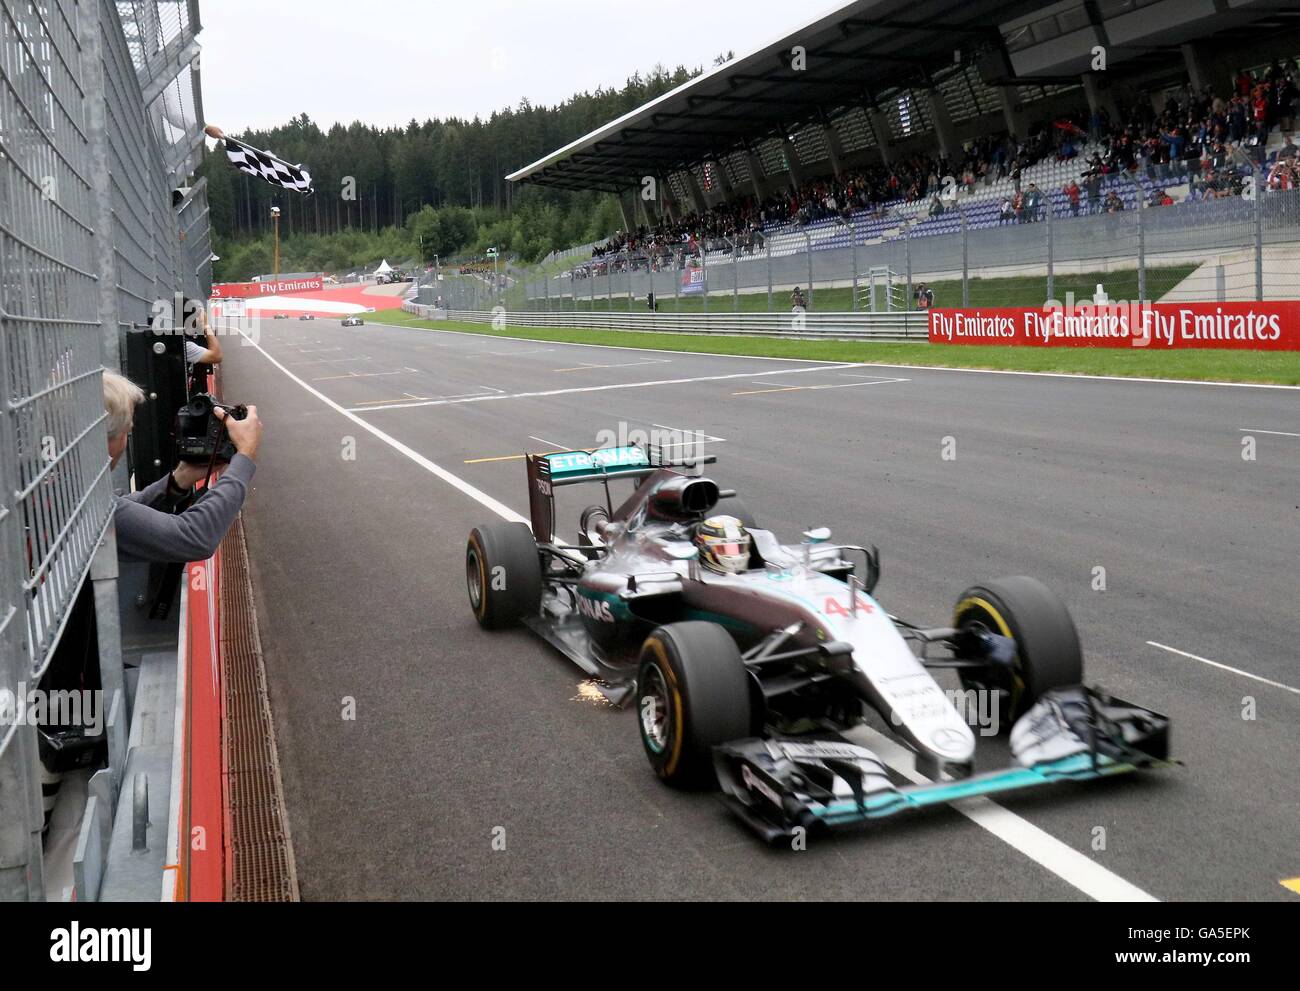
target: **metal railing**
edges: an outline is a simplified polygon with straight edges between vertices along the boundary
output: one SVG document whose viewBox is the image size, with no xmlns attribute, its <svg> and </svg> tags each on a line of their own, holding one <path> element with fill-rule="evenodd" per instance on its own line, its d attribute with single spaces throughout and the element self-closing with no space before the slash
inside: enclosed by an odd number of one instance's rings
<svg viewBox="0 0 1300 991">
<path fill-rule="evenodd" d="M 863 291 L 874 273 L 890 271 L 898 282 L 893 291 L 876 293 L 878 309 L 902 303 L 914 310 L 920 285 L 931 287 L 936 307 L 1040 305 L 1051 299 L 1093 298 L 1099 284 L 1112 301 L 1223 301 L 1300 298 L 1300 189 L 1270 189 L 1270 168 L 1262 167 L 1237 179 L 1238 188 L 1206 196 L 1203 176 L 1193 176 L 1181 187 L 1170 186 L 1184 201 L 1172 206 L 1151 206 L 1152 192 L 1160 183 L 1119 175 L 1107 181 L 1126 208 L 1111 213 L 1102 198 L 1090 207 L 1086 197 L 1077 210 L 1055 189 L 1038 212 L 1029 210 L 1005 223 L 989 217 L 991 201 L 958 196 L 933 217 L 913 210 L 882 218 L 859 214 L 851 224 L 829 220 L 806 226 L 769 230 L 759 237 L 717 238 L 689 249 L 676 245 L 547 263 L 515 270 L 506 288 L 448 273 L 437 287 L 423 286 L 418 302 L 428 305 L 439 295 L 450 308 L 480 310 L 503 304 L 513 315 L 521 310 L 579 313 L 648 311 L 652 293 L 660 311 L 703 314 L 720 311 L 787 312 L 796 286 L 804 293 L 811 313 L 869 308 L 872 294 Z"/>
<path fill-rule="evenodd" d="M 41 850 L 42 809 L 36 727 L 15 717 L 21 693 L 34 686 L 49 663 L 84 581 L 94 580 L 100 667 L 105 694 L 122 683 L 113 541 L 105 538 L 113 508 L 101 380 L 103 367 L 119 368 L 122 333 L 149 323 L 156 301 L 208 292 L 211 250 L 205 183 L 184 186 L 203 150 L 195 34 L 200 30 L 197 0 L 0 0 L 0 398 L 0 717 L 0 816 L 0 900 L 45 897 Z M 110 770 L 121 773 L 124 729 L 109 734 Z"/>
<path fill-rule="evenodd" d="M 581 326 L 585 328 L 681 334 L 765 336 L 809 340 L 928 340 L 928 319 L 924 313 L 731 313 L 681 314 L 654 312 L 594 312 L 581 314 Z M 565 327 L 574 325 L 572 314 L 501 310 L 505 327 Z M 442 310 L 416 303 L 407 303 L 403 309 L 422 318 L 484 323 L 492 323 L 498 314 L 481 310 Z"/>
</svg>

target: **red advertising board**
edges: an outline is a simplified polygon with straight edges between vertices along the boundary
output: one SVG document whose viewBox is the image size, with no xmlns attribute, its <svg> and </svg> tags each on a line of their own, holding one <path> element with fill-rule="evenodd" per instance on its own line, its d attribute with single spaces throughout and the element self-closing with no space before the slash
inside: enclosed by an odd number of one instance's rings
<svg viewBox="0 0 1300 991">
<path fill-rule="evenodd" d="M 321 291 L 324 285 L 322 277 L 316 276 L 310 278 L 273 280 L 249 283 L 215 284 L 212 288 L 211 299 L 237 298 L 253 298 L 257 297 Z"/>
<path fill-rule="evenodd" d="M 1086 304 L 1038 308 L 943 309 L 930 311 L 929 338 L 932 343 L 1002 346 L 1148 348 L 1160 350 L 1191 349 L 1300 350 L 1300 300 L 1257 303 L 1237 302 L 1224 303 Z"/>
</svg>

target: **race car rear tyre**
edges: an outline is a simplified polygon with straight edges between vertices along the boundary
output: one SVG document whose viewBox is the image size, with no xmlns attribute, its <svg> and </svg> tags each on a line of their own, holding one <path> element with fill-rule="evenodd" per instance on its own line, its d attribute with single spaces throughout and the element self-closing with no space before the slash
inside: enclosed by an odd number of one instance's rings
<svg viewBox="0 0 1300 991">
<path fill-rule="evenodd" d="M 471 607 L 480 626 L 486 629 L 499 629 L 511 626 L 539 611 L 542 592 L 542 571 L 537 546 L 530 528 L 525 523 L 511 522 L 476 527 L 471 531 L 466 550 L 466 580 Z"/>
<path fill-rule="evenodd" d="M 966 590 L 957 602 L 953 626 L 959 630 L 975 627 L 1013 640 L 1017 654 L 1010 674 L 1002 668 L 960 670 L 964 689 L 995 689 L 1003 692 L 998 730 L 1004 733 L 1049 690 L 1083 683 L 1083 659 L 1077 630 L 1064 602 L 1050 588 L 1033 578 L 1021 576 L 998 579 Z"/>
<path fill-rule="evenodd" d="M 641 739 L 648 759 L 657 776 L 672 786 L 684 788 L 716 788 L 712 751 L 716 745 L 751 736 L 751 706 L 748 674 L 734 640 L 721 626 L 706 622 L 682 622 L 659 627 L 646 640 L 641 651 L 637 687 L 637 716 Z"/>
</svg>

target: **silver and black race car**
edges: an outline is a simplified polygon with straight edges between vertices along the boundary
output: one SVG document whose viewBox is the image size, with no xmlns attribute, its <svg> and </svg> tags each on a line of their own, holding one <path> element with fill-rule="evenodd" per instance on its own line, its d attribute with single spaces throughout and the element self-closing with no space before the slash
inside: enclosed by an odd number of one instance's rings
<svg viewBox="0 0 1300 991">
<path fill-rule="evenodd" d="M 364 322 L 362 318 L 355 315 L 345 317 L 340 324 L 344 327 L 364 326 Z"/>
<path fill-rule="evenodd" d="M 522 622 L 575 662 L 616 706 L 634 703 L 643 748 L 655 773 L 668 784 L 690 787 L 720 786 L 731 809 L 768 841 L 816 828 L 842 827 L 962 798 L 1105 777 L 1168 763 L 1168 718 L 1083 686 L 1083 660 L 1076 628 L 1063 602 L 1041 582 L 1021 576 L 970 587 L 958 599 L 950 625 L 932 628 L 911 624 L 886 612 L 872 596 L 880 575 L 880 553 L 874 548 L 831 544 L 829 529 L 810 529 L 799 544 L 786 545 L 756 523 L 734 494 L 698 473 L 710 456 L 691 464 L 673 463 L 657 451 L 632 447 L 526 456 L 531 523 L 496 523 L 473 528 L 466 549 L 469 602 L 480 625 L 493 630 Z M 976 738 L 964 710 L 977 700 L 1000 706 L 1014 764 L 975 774 Z M 696 534 L 721 517 L 726 527 L 744 527 L 748 558 L 734 573 L 704 567 Z M 900 784 L 879 755 L 850 737 L 864 736 L 873 710 L 914 757 L 922 783 Z M 573 484 L 603 488 L 604 502 L 583 509 L 573 543 L 556 534 L 556 490 Z M 943 691 L 932 671 L 955 669 L 962 690 Z M 623 479 L 636 484 L 632 494 L 616 506 L 611 487 Z"/>
</svg>

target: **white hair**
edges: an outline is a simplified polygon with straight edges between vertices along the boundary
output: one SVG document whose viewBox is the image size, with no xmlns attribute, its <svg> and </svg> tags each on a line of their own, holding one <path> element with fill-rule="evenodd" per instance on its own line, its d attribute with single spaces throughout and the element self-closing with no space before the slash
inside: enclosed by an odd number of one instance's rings
<svg viewBox="0 0 1300 991">
<path fill-rule="evenodd" d="M 145 401 L 145 394 L 140 388 L 128 379 L 113 371 L 105 370 L 103 374 L 103 386 L 104 406 L 108 417 L 107 430 L 110 439 L 122 436 L 130 432 L 133 424 L 135 406 Z"/>
</svg>

